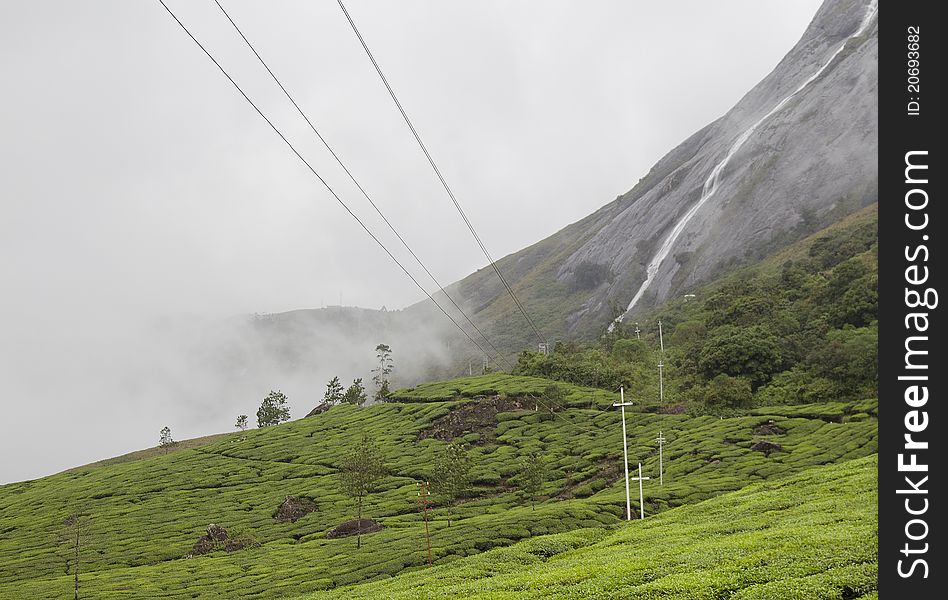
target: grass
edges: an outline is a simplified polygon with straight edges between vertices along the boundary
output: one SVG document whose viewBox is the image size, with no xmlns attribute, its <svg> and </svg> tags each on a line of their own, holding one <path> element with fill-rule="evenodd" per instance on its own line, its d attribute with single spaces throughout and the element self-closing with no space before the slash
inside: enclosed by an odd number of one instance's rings
<svg viewBox="0 0 948 600">
<path fill-rule="evenodd" d="M 406 574 L 384 581 L 306 596 L 310 600 L 326 598 L 383 598 L 393 600 L 413 598 L 565 598 L 694 600 L 728 598 L 735 600 L 875 598 L 878 561 L 876 542 L 876 455 L 840 464 L 817 468 L 775 482 L 759 483 L 719 497 L 626 525 L 609 535 L 598 529 L 583 529 L 564 534 L 540 537 L 445 565 Z"/>
<path fill-rule="evenodd" d="M 72 576 L 65 571 L 64 520 L 77 511 L 90 522 L 84 541 L 81 589 L 87 598 L 279 598 L 389 577 L 425 565 L 424 535 L 416 505 L 416 481 L 431 477 L 431 463 L 447 442 L 418 434 L 464 403 L 483 402 L 477 396 L 529 397 L 551 383 L 539 378 L 489 375 L 426 385 L 395 393 L 398 401 L 365 408 L 340 406 L 317 416 L 265 429 L 229 434 L 194 447 L 140 454 L 124 461 L 87 466 L 42 479 L 0 487 L 0 598 L 61 598 L 71 590 Z M 617 395 L 560 383 L 568 392 L 568 409 L 551 421 L 530 409 L 500 413 L 489 436 L 475 430 L 461 435 L 473 452 L 475 490 L 451 511 L 456 519 L 449 528 L 445 506 L 435 506 L 431 528 L 434 559 L 439 565 L 532 537 L 581 529 L 604 529 L 619 523 L 624 510 L 624 490 L 618 479 L 622 448 L 618 413 L 604 409 Z M 754 482 L 783 477 L 817 465 L 866 456 L 876 451 L 875 400 L 844 408 L 780 407 L 730 419 L 632 412 L 628 419 L 631 462 L 641 461 L 646 474 L 657 475 L 658 455 L 653 439 L 661 429 L 665 435 L 665 486 L 646 485 L 646 512 L 652 514 L 717 496 Z M 364 431 L 374 438 L 384 452 L 391 473 L 368 499 L 365 515 L 380 521 L 385 529 L 364 537 L 361 551 L 351 538 L 326 540 L 325 532 L 354 516 L 353 503 L 339 493 L 336 474 L 339 463 Z M 258 548 L 186 558 L 192 545 L 211 522 L 260 542 Z M 518 464 L 532 452 L 545 457 L 549 471 L 535 508 L 519 489 Z M 294 523 L 278 523 L 272 516 L 287 495 L 308 496 L 319 509 Z M 767 456 L 750 448 L 760 438 L 753 429 L 771 419 L 787 432 L 766 437 L 783 448 Z M 835 418 L 839 415 L 866 415 L 859 418 Z"/>
</svg>

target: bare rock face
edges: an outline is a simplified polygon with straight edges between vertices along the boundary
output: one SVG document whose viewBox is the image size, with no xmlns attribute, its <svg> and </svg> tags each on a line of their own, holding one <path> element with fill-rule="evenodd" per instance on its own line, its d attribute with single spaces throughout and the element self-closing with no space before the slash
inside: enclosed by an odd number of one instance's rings
<svg viewBox="0 0 948 600">
<path fill-rule="evenodd" d="M 555 335 L 587 335 L 600 332 L 610 319 L 610 302 L 626 307 L 646 280 L 647 269 L 677 226 L 684 222 L 632 312 L 678 295 L 741 264 L 757 260 L 877 200 L 878 174 L 877 23 L 874 0 L 826 0 L 798 43 L 766 78 L 753 88 L 725 115 L 697 132 L 667 154 L 632 189 L 598 211 L 542 241 L 501 260 L 499 265 L 528 308 L 532 300 L 548 302 L 561 289 L 560 312 L 551 314 L 540 327 Z M 500 320 L 515 309 L 504 308 L 504 290 L 489 269 L 481 270 L 451 287 L 475 313 L 489 308 L 492 320 Z M 544 279 L 543 298 L 532 299 L 530 289 L 518 288 L 518 281 Z M 714 193 L 700 203 L 718 166 Z"/>
</svg>

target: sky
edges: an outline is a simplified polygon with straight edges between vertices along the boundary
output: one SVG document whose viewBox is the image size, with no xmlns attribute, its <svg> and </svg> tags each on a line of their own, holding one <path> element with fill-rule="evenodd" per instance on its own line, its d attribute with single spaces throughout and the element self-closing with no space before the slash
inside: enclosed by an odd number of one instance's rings
<svg viewBox="0 0 948 600">
<path fill-rule="evenodd" d="M 251 415 L 256 398 L 235 398 L 209 382 L 185 356 L 186 334 L 234 316 L 336 305 L 400 308 L 424 297 L 305 168 L 155 0 L 0 2 L 0 374 L 4 417 L 0 422 L 0 484 L 31 478 L 156 444 L 160 427 L 169 423 L 178 439 L 229 430 L 238 404 Z M 632 187 L 666 151 L 726 111 L 775 66 L 799 38 L 820 4 L 817 0 L 531 1 L 349 0 L 347 7 L 471 221 L 495 259 L 518 250 L 591 213 Z M 220 1 L 370 195 L 442 283 L 452 282 L 487 264 L 367 60 L 335 1 Z M 264 71 L 211 0 L 167 0 L 168 4 L 367 225 L 400 258 L 407 256 Z"/>
</svg>

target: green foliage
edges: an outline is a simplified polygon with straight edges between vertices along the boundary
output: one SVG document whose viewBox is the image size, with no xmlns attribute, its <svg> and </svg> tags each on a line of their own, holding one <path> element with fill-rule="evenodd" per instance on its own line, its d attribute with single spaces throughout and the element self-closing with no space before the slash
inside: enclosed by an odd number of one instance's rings
<svg viewBox="0 0 948 600">
<path fill-rule="evenodd" d="M 340 464 L 339 479 L 341 490 L 347 495 L 354 500 L 358 511 L 358 519 L 362 518 L 363 500 L 385 476 L 386 472 L 384 458 L 379 448 L 368 435 L 364 433 L 359 444 L 347 454 Z"/>
<path fill-rule="evenodd" d="M 567 393 L 564 387 L 554 384 L 546 387 L 543 391 L 542 396 L 545 407 L 549 412 L 552 415 L 565 409 L 567 402 Z"/>
<path fill-rule="evenodd" d="M 247 429 L 249 420 L 247 415 L 242 414 L 237 417 L 235 427 L 239 430 L 244 431 Z"/>
<path fill-rule="evenodd" d="M 338 376 L 335 376 L 328 382 L 326 391 L 323 400 L 328 406 L 333 406 L 343 401 L 345 396 L 343 386 L 340 381 Z"/>
<path fill-rule="evenodd" d="M 604 536 L 600 530 L 589 529 L 535 538 L 504 548 L 376 582 L 308 596 L 310 600 L 334 598 L 405 600 L 422 596 L 432 598 L 584 598 L 688 600 L 726 598 L 737 600 L 868 598 L 876 596 L 878 570 L 875 455 L 840 465 L 815 468 L 796 476 L 747 487 L 742 490 L 625 525 Z"/>
<path fill-rule="evenodd" d="M 767 328 L 757 325 L 742 327 L 731 325 L 719 326 L 703 345 L 698 356 L 698 367 L 707 379 L 711 380 L 720 374 L 747 377 L 753 385 L 758 386 L 768 380 L 772 374 L 779 371 L 782 359 L 778 340 Z"/>
<path fill-rule="evenodd" d="M 346 390 L 342 397 L 341 402 L 352 405 L 361 406 L 367 401 L 367 395 L 362 382 L 362 378 L 356 378 L 353 382 Z"/>
<path fill-rule="evenodd" d="M 735 410 L 750 408 L 753 402 L 753 393 L 750 384 L 747 379 L 721 374 L 716 376 L 705 384 L 697 387 L 691 391 L 692 398 L 689 411 L 698 414 L 712 414 L 721 416 L 735 414 Z"/>
<path fill-rule="evenodd" d="M 513 372 L 612 390 L 623 384 L 636 402 L 657 411 L 659 346 L 657 321 L 663 321 L 665 337 L 665 396 L 669 403 L 680 405 L 687 399 L 689 410 L 717 415 L 738 413 L 751 405 L 775 405 L 864 398 L 877 396 L 877 294 L 876 210 L 866 209 L 755 266 L 744 268 L 716 282 L 690 291 L 695 297 L 676 299 L 640 317 L 641 341 L 628 324 L 603 338 L 601 347 L 560 344 L 551 356 L 528 352 L 522 353 Z M 749 404 L 746 393 L 733 378 L 746 380 L 754 394 Z M 722 374 L 730 378 L 711 383 Z"/>
<path fill-rule="evenodd" d="M 192 441 L 184 440 L 168 454 L 155 449 L 34 481 L 0 486 L 0 599 L 62 598 L 71 587 L 55 542 L 65 517 L 78 506 L 93 521 L 96 537 L 83 561 L 83 593 L 94 598 L 236 599 L 293 597 L 325 588 L 336 597 L 350 597 L 349 590 L 333 589 L 414 570 L 427 562 L 416 482 L 432 474 L 432 466 L 448 442 L 420 433 L 432 431 L 436 421 L 465 406 L 497 401 L 519 401 L 523 406 L 499 413 L 491 425 L 459 432 L 471 459 L 471 487 L 462 502 L 428 511 L 436 566 L 537 536 L 581 530 L 576 536 L 593 544 L 601 538 L 585 532 L 619 524 L 626 501 L 621 479 L 622 443 L 618 410 L 603 410 L 618 399 L 616 392 L 558 383 L 567 393 L 567 407 L 552 421 L 540 421 L 530 398 L 540 396 L 551 380 L 496 374 L 426 384 L 392 394 L 398 401 L 360 408 L 343 403 L 314 418 Z M 747 415 L 730 418 L 636 412 L 628 418 L 629 455 L 650 477 L 658 473 L 658 455 L 653 439 L 660 429 L 668 439 L 664 455 L 664 487 L 646 481 L 647 525 L 674 507 L 693 504 L 757 482 L 784 478 L 809 467 L 867 456 L 876 450 L 878 401 L 861 398 L 846 402 L 751 408 Z M 327 539 L 325 533 L 353 517 L 353 502 L 341 489 L 339 470 L 366 433 L 385 456 L 389 473 L 365 496 L 363 511 L 385 527 L 362 538 L 363 552 L 349 538 Z M 260 547 L 184 559 L 210 522 L 255 538 Z M 536 500 L 526 499 L 519 475 L 522 460 L 533 453 L 543 455 L 547 473 Z M 273 514 L 289 495 L 312 498 L 320 508 L 295 522 L 276 522 Z M 768 457 L 749 449 L 759 438 L 753 428 L 770 420 L 787 431 L 770 437 L 785 449 Z M 558 544 L 516 555 L 536 561 L 560 548 Z M 694 554 L 708 548 L 695 539 Z"/>
<path fill-rule="evenodd" d="M 386 399 L 390 394 L 390 383 L 389 378 L 394 369 L 391 347 L 385 344 L 379 344 L 376 348 L 377 366 L 372 370 L 373 376 L 373 381 L 376 390 L 374 398 L 380 401 Z"/>
<path fill-rule="evenodd" d="M 273 391 L 271 390 L 267 397 L 263 400 L 260 407 L 257 412 L 258 428 L 273 426 L 288 421 L 290 417 L 290 412 L 287 397 L 280 391 Z"/>
<path fill-rule="evenodd" d="M 837 384 L 829 379 L 815 375 L 801 365 L 791 370 L 785 371 L 777 375 L 765 386 L 757 390 L 755 397 L 755 403 L 760 406 L 825 402 L 833 400 L 836 395 Z"/>
<path fill-rule="evenodd" d="M 534 501 L 531 509 L 535 509 L 535 503 L 542 487 L 546 480 L 547 474 L 547 466 L 542 456 L 535 453 L 529 455 L 522 460 L 520 466 L 520 478 L 522 482 L 522 488 L 526 495 Z"/>
<path fill-rule="evenodd" d="M 447 508 L 461 497 L 471 491 L 471 472 L 473 465 L 468 448 L 462 443 L 455 442 L 448 445 L 440 452 L 434 466 L 434 472 L 431 480 L 434 485 L 436 494 L 444 499 Z M 450 526 L 451 514 L 449 508 L 448 517 L 448 525 Z"/>
</svg>

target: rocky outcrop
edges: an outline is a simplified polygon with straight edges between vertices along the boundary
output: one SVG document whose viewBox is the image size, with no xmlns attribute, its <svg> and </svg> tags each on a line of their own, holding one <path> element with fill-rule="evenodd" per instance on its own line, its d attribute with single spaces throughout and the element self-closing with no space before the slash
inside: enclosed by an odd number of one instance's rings
<svg viewBox="0 0 948 600">
<path fill-rule="evenodd" d="M 761 121 L 719 172 L 716 192 L 690 218 L 656 271 L 636 311 L 673 297 L 740 264 L 755 261 L 877 200 L 877 19 L 863 20 L 870 12 L 869 0 L 826 0 L 801 39 L 769 75 L 743 97 L 728 113 L 694 134 L 660 160 L 635 187 L 595 213 L 536 244 L 501 260 L 500 265 L 527 308 L 559 298 L 560 311 L 545 311 L 541 328 L 554 335 L 584 336 L 600 332 L 610 319 L 610 302 L 626 307 L 646 278 L 646 268 L 677 223 L 699 202 L 711 173 L 751 126 Z M 472 310 L 495 322 L 512 318 L 513 309 L 492 272 L 481 270 L 452 287 Z M 577 271 L 590 267 L 610 276 L 594 280 Z M 595 287 L 576 292 L 576 281 L 595 281 Z"/>
</svg>

